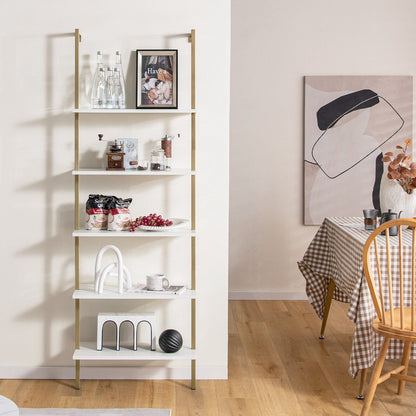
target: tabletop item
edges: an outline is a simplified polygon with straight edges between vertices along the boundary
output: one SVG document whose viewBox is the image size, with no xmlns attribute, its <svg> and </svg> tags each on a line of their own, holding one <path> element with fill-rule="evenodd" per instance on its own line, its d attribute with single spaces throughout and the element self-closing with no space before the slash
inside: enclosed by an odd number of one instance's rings
<svg viewBox="0 0 416 416">
<path fill-rule="evenodd" d="M 116 102 L 115 87 L 114 76 L 114 72 L 112 67 L 107 67 L 106 74 L 105 92 L 106 108 L 110 109 L 117 108 Z"/>
<path fill-rule="evenodd" d="M 116 51 L 115 63 L 114 67 L 112 66 L 104 67 L 102 51 L 97 51 L 96 68 L 93 80 L 91 94 L 91 104 L 92 108 L 101 109 L 105 108 L 109 109 L 126 108 L 125 85 L 125 81 L 121 61 L 121 55 L 119 51 Z"/>
<path fill-rule="evenodd" d="M 116 345 L 116 351 L 120 351 L 120 335 L 122 326 L 126 321 L 132 325 L 129 325 L 132 330 L 133 346 L 133 351 L 138 351 L 138 346 L 137 339 L 140 334 L 139 327 L 142 323 L 148 324 L 150 329 L 150 351 L 156 351 L 156 338 L 155 334 L 156 320 L 154 313 L 98 313 L 97 318 L 97 351 L 103 351 L 103 333 L 104 327 L 107 322 L 110 322 L 115 325 L 116 333 L 115 341 Z M 114 416 L 118 414 L 118 412 L 114 414 Z"/>
<path fill-rule="evenodd" d="M 183 342 L 182 335 L 176 330 L 172 329 L 168 329 L 163 331 L 159 338 L 159 345 L 162 350 L 167 353 L 173 353 L 179 351 L 182 346 Z"/>
<path fill-rule="evenodd" d="M 170 170 L 172 167 L 172 141 L 176 136 L 168 136 L 166 133 L 165 135 L 161 140 L 161 147 L 164 151 L 166 160 L 166 170 Z M 180 138 L 180 134 L 176 134 L 178 138 Z"/>
<path fill-rule="evenodd" d="M 146 286 L 147 290 L 156 291 L 162 291 L 167 288 L 168 288 L 170 284 L 168 279 L 162 274 L 152 274 L 146 276 Z"/>
<path fill-rule="evenodd" d="M 124 169 L 137 169 L 137 161 L 139 160 L 138 149 L 138 138 L 118 138 L 118 142 L 122 144 L 122 150 L 124 153 Z M 131 162 L 136 162 L 135 164 L 131 165 Z"/>
<path fill-rule="evenodd" d="M 150 215 L 141 216 L 130 222 L 130 231 L 134 232 L 137 227 L 144 230 L 151 231 L 163 231 L 170 227 L 174 225 L 178 225 L 184 222 L 184 220 L 180 220 L 178 219 L 174 220 L 168 219 L 163 218 L 160 214 L 158 215 L 155 213 L 148 214 Z"/>
<path fill-rule="evenodd" d="M 375 360 L 382 344 L 382 337 L 375 333 L 372 328 L 372 323 L 376 315 L 371 296 L 364 278 L 362 256 L 364 245 L 369 236 L 369 232 L 365 230 L 362 224 L 362 217 L 332 217 L 325 219 L 313 239 L 298 266 L 306 281 L 306 293 L 317 315 L 322 318 L 324 314 L 326 295 L 331 278 L 335 283 L 335 287 L 332 298 L 350 304 L 347 315 L 349 319 L 355 322 L 355 329 L 353 337 L 349 368 L 349 374 L 355 378 L 359 370 L 371 367 Z M 402 345 L 397 340 L 392 340 L 388 349 L 387 358 L 392 359 L 400 359 L 402 355 Z M 407 246 L 412 246 L 411 230 L 403 230 L 403 243 Z M 398 237 L 391 237 L 389 243 L 398 245 Z M 416 347 L 414 344 L 411 354 L 411 358 L 416 359 Z M 394 288 L 393 293 L 394 297 L 400 296 L 399 292 Z M 410 268 L 411 264 L 404 266 Z"/>
<path fill-rule="evenodd" d="M 106 245 L 100 249 L 97 255 L 95 265 L 95 270 L 94 289 L 97 294 L 103 294 L 105 281 L 109 276 L 118 278 L 118 293 L 122 294 L 125 286 L 127 290 L 132 288 L 131 279 L 131 275 L 128 269 L 124 263 L 122 254 L 119 248 L 113 245 Z M 108 251 L 112 251 L 116 257 L 117 261 L 102 267 L 102 261 L 104 254 Z"/>
<path fill-rule="evenodd" d="M 172 163 L 172 139 L 173 137 L 166 134 L 161 140 L 161 147 L 164 151 L 165 156 L 166 160 L 166 168 L 167 170 L 171 169 Z"/>
<path fill-rule="evenodd" d="M 91 97 L 91 104 L 92 108 L 105 108 L 106 104 L 105 97 L 105 86 L 106 82 L 105 75 L 105 71 L 102 60 L 102 51 L 97 51 L 96 64 L 96 68 L 92 84 Z"/>
<path fill-rule="evenodd" d="M 363 212 L 364 216 L 364 220 L 365 230 L 372 231 L 377 227 L 377 224 L 378 210 L 374 209 L 364 209 Z"/>
<path fill-rule="evenodd" d="M 385 164 L 383 173 L 381 177 L 380 186 L 380 205 L 382 212 L 390 208 L 396 212 L 402 211 L 401 218 L 411 218 L 415 216 L 416 204 L 416 193 L 414 190 L 416 187 L 416 162 L 412 161 L 412 141 L 410 138 L 405 140 L 401 145 L 396 145 L 392 151 L 384 151 L 382 160 Z"/>
<path fill-rule="evenodd" d="M 366 279 L 377 315 L 372 324 L 374 331 L 383 337 L 383 345 L 378 355 L 361 414 L 361 416 L 367 416 L 378 384 L 386 381 L 391 377 L 399 380 L 398 394 L 403 393 L 405 381 L 416 382 L 416 377 L 407 376 L 410 354 L 412 343 L 416 342 L 416 320 L 415 293 L 416 279 L 414 271 L 414 266 L 416 259 L 414 248 L 416 244 L 416 221 L 411 219 L 400 219 L 385 222 L 368 238 L 363 251 L 363 259 L 364 271 Z M 389 344 L 394 339 L 404 341 L 402 360 L 395 364 L 395 368 L 380 376 Z M 388 229 L 393 228 L 399 233 L 398 244 L 391 244 Z M 412 243 L 409 247 L 405 245 L 402 238 L 405 231 L 410 231 Z M 388 296 L 394 289 L 399 292 L 399 296 Z M 384 230 L 384 238 L 380 237 Z M 385 244 L 380 244 L 382 240 Z"/>
<path fill-rule="evenodd" d="M 121 61 L 121 55 L 120 51 L 116 51 L 116 61 L 114 69 L 117 78 L 118 75 L 119 86 L 116 86 L 117 95 L 118 107 L 122 109 L 127 107 L 125 102 L 126 98 L 125 89 L 125 79 Z"/>
<path fill-rule="evenodd" d="M 97 194 L 89 194 L 86 204 L 86 230 L 106 230 L 108 225 L 108 202 L 110 197 L 105 195 Z"/>
<path fill-rule="evenodd" d="M 388 221 L 393 220 L 398 218 L 397 214 L 393 212 L 391 212 L 391 209 L 388 209 L 388 212 L 382 213 L 381 218 L 380 224 L 382 224 Z M 389 235 L 392 236 L 397 236 L 398 232 L 398 228 L 396 227 L 390 227 L 389 230 Z M 382 234 L 383 236 L 385 233 L 385 231 L 383 231 Z M 399 216 L 400 218 L 400 214 L 399 212 Z"/>
<path fill-rule="evenodd" d="M 151 164 L 150 166 L 151 170 L 158 171 L 165 171 L 166 165 L 166 159 L 164 151 L 161 147 L 156 147 L 151 153 Z"/>
<path fill-rule="evenodd" d="M 133 198 L 119 198 L 115 196 L 110 196 L 107 205 L 108 209 L 108 222 L 107 229 L 110 231 L 128 231 L 130 228 L 131 217 L 130 208 L 129 208 Z"/>
<path fill-rule="evenodd" d="M 124 156 L 125 154 L 123 150 L 123 145 L 116 139 L 115 138 L 114 144 L 110 144 L 109 146 L 109 150 L 107 153 L 107 170 L 125 170 L 124 165 Z"/>
<path fill-rule="evenodd" d="M 161 147 L 164 151 L 166 158 L 171 158 L 172 156 L 172 140 L 173 136 L 169 136 L 166 134 L 161 140 Z"/>
<path fill-rule="evenodd" d="M 147 160 L 139 160 L 138 162 L 137 169 L 140 170 L 147 170 L 149 164 Z"/>
<path fill-rule="evenodd" d="M 145 231 L 157 231 L 161 232 L 166 231 L 184 226 L 184 225 L 188 224 L 189 220 L 183 219 L 171 218 L 173 219 L 165 220 L 169 225 L 156 226 L 144 225 L 139 225 L 138 228 Z"/>
<path fill-rule="evenodd" d="M 112 108 L 125 108 L 125 91 L 121 84 L 120 73 L 120 72 L 119 68 L 115 67 L 113 71 L 113 85 L 114 107 Z"/>
</svg>

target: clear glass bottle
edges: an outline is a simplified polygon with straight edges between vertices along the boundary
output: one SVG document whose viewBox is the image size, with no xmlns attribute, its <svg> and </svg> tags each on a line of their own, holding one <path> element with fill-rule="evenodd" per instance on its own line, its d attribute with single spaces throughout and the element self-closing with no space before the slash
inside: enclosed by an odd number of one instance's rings
<svg viewBox="0 0 416 416">
<path fill-rule="evenodd" d="M 102 61 L 102 51 L 97 51 L 97 56 L 96 61 L 97 59 L 96 69 L 94 74 L 91 92 L 91 104 L 92 108 L 102 108 L 102 95 L 99 99 L 100 92 L 99 90 L 100 88 L 100 83 L 101 79 L 99 78 L 104 74 L 100 74 L 102 69 L 104 72 L 104 67 Z M 104 78 L 104 83 L 105 81 L 105 76 Z"/>
<path fill-rule="evenodd" d="M 114 78 L 113 69 L 109 67 L 107 69 L 107 73 L 105 89 L 106 103 L 106 108 L 112 109 L 117 108 L 116 105 L 116 100 L 114 84 Z"/>
<path fill-rule="evenodd" d="M 93 100 L 92 107 L 100 109 L 101 108 L 106 108 L 106 81 L 105 72 L 104 68 L 99 68 L 98 75 L 93 87 L 94 89 L 93 96 Z"/>
<path fill-rule="evenodd" d="M 121 85 L 120 72 L 118 68 L 114 68 L 113 79 L 114 86 L 115 104 L 115 108 L 125 108 L 125 100 L 124 91 Z"/>
<path fill-rule="evenodd" d="M 120 51 L 116 51 L 116 58 L 115 69 L 118 69 L 120 78 L 120 86 L 121 92 L 119 96 L 119 108 L 126 108 L 125 101 L 126 103 L 126 98 L 125 93 L 126 89 L 125 88 L 125 79 L 121 61 L 121 55 Z"/>
</svg>

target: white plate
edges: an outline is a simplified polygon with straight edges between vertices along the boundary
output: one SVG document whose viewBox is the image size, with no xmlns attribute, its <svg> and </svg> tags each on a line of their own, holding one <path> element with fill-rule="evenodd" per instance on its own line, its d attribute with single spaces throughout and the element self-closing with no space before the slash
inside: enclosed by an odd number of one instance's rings
<svg viewBox="0 0 416 416">
<path fill-rule="evenodd" d="M 187 221 L 189 220 L 173 218 L 169 220 L 171 220 L 173 224 L 170 226 L 152 226 L 140 225 L 138 228 L 142 230 L 151 231 L 164 231 L 182 226 L 189 222 Z"/>
</svg>

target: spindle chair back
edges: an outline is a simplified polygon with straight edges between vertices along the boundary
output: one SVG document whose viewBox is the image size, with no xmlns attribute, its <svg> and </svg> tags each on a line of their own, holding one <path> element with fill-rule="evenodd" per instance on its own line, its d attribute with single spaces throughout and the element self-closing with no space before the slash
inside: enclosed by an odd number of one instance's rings
<svg viewBox="0 0 416 416">
<path fill-rule="evenodd" d="M 363 264 L 364 272 L 377 317 L 373 320 L 373 329 L 384 338 L 380 352 L 376 361 L 362 410 L 361 416 L 368 414 L 377 386 L 391 377 L 399 380 L 398 394 L 402 394 L 406 381 L 416 382 L 416 377 L 412 377 L 407 374 L 412 343 L 416 341 L 416 297 L 415 293 L 416 285 L 416 219 L 397 219 L 381 224 L 368 238 L 363 250 Z M 403 353 L 400 366 L 382 375 L 381 373 L 391 338 L 403 341 Z"/>
</svg>

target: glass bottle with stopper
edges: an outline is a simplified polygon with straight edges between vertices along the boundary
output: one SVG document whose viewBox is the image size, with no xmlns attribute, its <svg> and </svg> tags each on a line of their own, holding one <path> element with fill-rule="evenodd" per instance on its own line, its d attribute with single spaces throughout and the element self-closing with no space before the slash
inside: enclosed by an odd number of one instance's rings
<svg viewBox="0 0 416 416">
<path fill-rule="evenodd" d="M 102 51 L 97 51 L 97 59 L 96 68 L 93 80 L 91 94 L 91 104 L 92 108 L 105 108 L 106 103 L 105 102 L 105 71 L 102 60 Z"/>
<path fill-rule="evenodd" d="M 115 91 L 114 75 L 112 67 L 108 67 L 107 70 L 105 88 L 106 108 L 111 109 L 117 108 L 116 98 Z"/>
<path fill-rule="evenodd" d="M 114 99 L 114 108 L 118 108 L 122 109 L 125 108 L 125 93 L 124 89 L 121 84 L 120 73 L 118 67 L 114 68 L 113 77 Z"/>
<path fill-rule="evenodd" d="M 98 74 L 94 81 L 92 95 L 92 108 L 99 109 L 106 108 L 106 79 L 105 72 L 104 68 L 98 68 Z"/>
<path fill-rule="evenodd" d="M 114 70 L 114 71 L 117 77 L 118 74 L 118 80 L 115 81 L 119 81 L 118 88 L 119 88 L 118 93 L 118 108 L 124 109 L 126 106 L 125 79 L 121 61 L 121 55 L 120 51 L 116 51 L 116 62 Z"/>
</svg>

